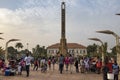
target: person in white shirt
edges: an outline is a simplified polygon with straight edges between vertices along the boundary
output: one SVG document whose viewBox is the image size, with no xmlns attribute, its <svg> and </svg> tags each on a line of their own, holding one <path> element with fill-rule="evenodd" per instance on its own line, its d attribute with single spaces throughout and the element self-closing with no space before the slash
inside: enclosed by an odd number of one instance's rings
<svg viewBox="0 0 120 80">
<path fill-rule="evenodd" d="M 19 61 L 18 66 L 18 75 L 21 75 L 21 69 L 22 67 Z"/>
<path fill-rule="evenodd" d="M 24 59 L 26 67 L 26 71 L 27 75 L 25 76 L 29 77 L 30 67 L 31 62 L 31 58 L 27 52 L 25 59 Z"/>
</svg>

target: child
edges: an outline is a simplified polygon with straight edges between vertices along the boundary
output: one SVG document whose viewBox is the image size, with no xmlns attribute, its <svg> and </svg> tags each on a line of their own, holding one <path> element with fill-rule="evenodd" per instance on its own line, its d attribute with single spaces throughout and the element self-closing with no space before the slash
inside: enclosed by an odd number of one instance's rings
<svg viewBox="0 0 120 80">
<path fill-rule="evenodd" d="M 51 61 L 50 57 L 48 61 L 49 69 L 50 71 L 51 69 Z"/>
<path fill-rule="evenodd" d="M 55 65 L 54 67 L 55 63 L 55 59 L 53 55 L 52 59 L 53 71 L 54 69 Z"/>
<path fill-rule="evenodd" d="M 46 72 L 47 70 L 47 64 L 46 63 L 42 63 L 41 68 L 41 72 Z"/>
<path fill-rule="evenodd" d="M 20 63 L 18 65 L 18 75 L 21 75 L 21 69 L 22 67 Z"/>
</svg>

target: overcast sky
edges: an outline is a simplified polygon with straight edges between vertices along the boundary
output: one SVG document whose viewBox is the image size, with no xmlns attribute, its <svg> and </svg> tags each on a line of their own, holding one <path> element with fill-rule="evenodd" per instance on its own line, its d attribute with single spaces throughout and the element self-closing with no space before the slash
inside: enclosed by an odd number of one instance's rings
<svg viewBox="0 0 120 80">
<path fill-rule="evenodd" d="M 5 43 L 10 39 L 15 38 L 20 39 L 24 46 L 24 48 L 27 48 L 26 44 L 29 43 L 29 49 L 36 46 L 38 44 L 42 46 L 46 46 L 46 47 L 52 44 L 60 42 L 61 32 L 61 3 L 63 0 L 5 0 L 0 0 L 0 32 L 2 32 L 5 34 L 0 35 L 0 37 L 2 37 L 6 40 L 0 40 L 0 46 L 1 46 L 5 47 Z M 116 13 L 120 13 L 120 0 L 65 0 L 66 4 L 66 34 L 67 42 L 72 43 L 79 43 L 83 45 L 87 46 L 90 44 L 96 43 L 99 44 L 99 42 L 92 41 L 88 40 L 88 38 L 95 37 L 99 38 L 104 42 L 108 42 L 109 49 L 115 45 L 115 39 L 112 35 L 108 35 L 97 33 L 94 31 L 103 30 L 111 30 L 115 32 L 120 36 L 120 16 L 115 15 Z M 12 42 L 8 45 L 10 46 L 14 46 L 16 42 Z"/>
</svg>

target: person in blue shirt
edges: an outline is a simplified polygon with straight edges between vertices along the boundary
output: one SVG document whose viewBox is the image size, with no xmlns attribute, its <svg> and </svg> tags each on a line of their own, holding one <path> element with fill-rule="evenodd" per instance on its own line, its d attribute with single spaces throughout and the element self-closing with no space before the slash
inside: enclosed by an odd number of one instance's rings
<svg viewBox="0 0 120 80">
<path fill-rule="evenodd" d="M 118 80 L 119 68 L 119 67 L 116 61 L 115 61 L 113 65 L 112 64 L 112 68 L 114 76 L 114 80 Z"/>
<path fill-rule="evenodd" d="M 64 62 L 64 56 L 61 54 L 59 58 L 59 69 L 61 74 L 62 74 Z"/>
</svg>

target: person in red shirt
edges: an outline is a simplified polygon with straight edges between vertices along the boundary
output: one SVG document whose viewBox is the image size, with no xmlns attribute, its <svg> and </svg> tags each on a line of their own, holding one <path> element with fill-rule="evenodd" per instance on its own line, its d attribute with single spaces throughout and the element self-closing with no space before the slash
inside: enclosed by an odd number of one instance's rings
<svg viewBox="0 0 120 80">
<path fill-rule="evenodd" d="M 109 60 L 109 63 L 108 61 L 107 65 L 109 69 L 109 72 L 112 73 L 112 66 L 113 64 L 111 60 Z"/>
<path fill-rule="evenodd" d="M 66 71 L 68 71 L 69 62 L 70 60 L 68 56 L 67 55 L 65 59 Z"/>
<path fill-rule="evenodd" d="M 99 75 L 101 71 L 102 64 L 101 60 L 98 60 L 96 64 L 97 72 Z"/>
<path fill-rule="evenodd" d="M 35 59 L 34 64 L 34 66 L 33 71 L 35 68 L 37 72 L 38 69 L 38 65 L 39 65 L 38 59 Z"/>
<path fill-rule="evenodd" d="M 49 70 L 51 70 L 51 58 L 49 58 L 48 61 Z"/>
</svg>

